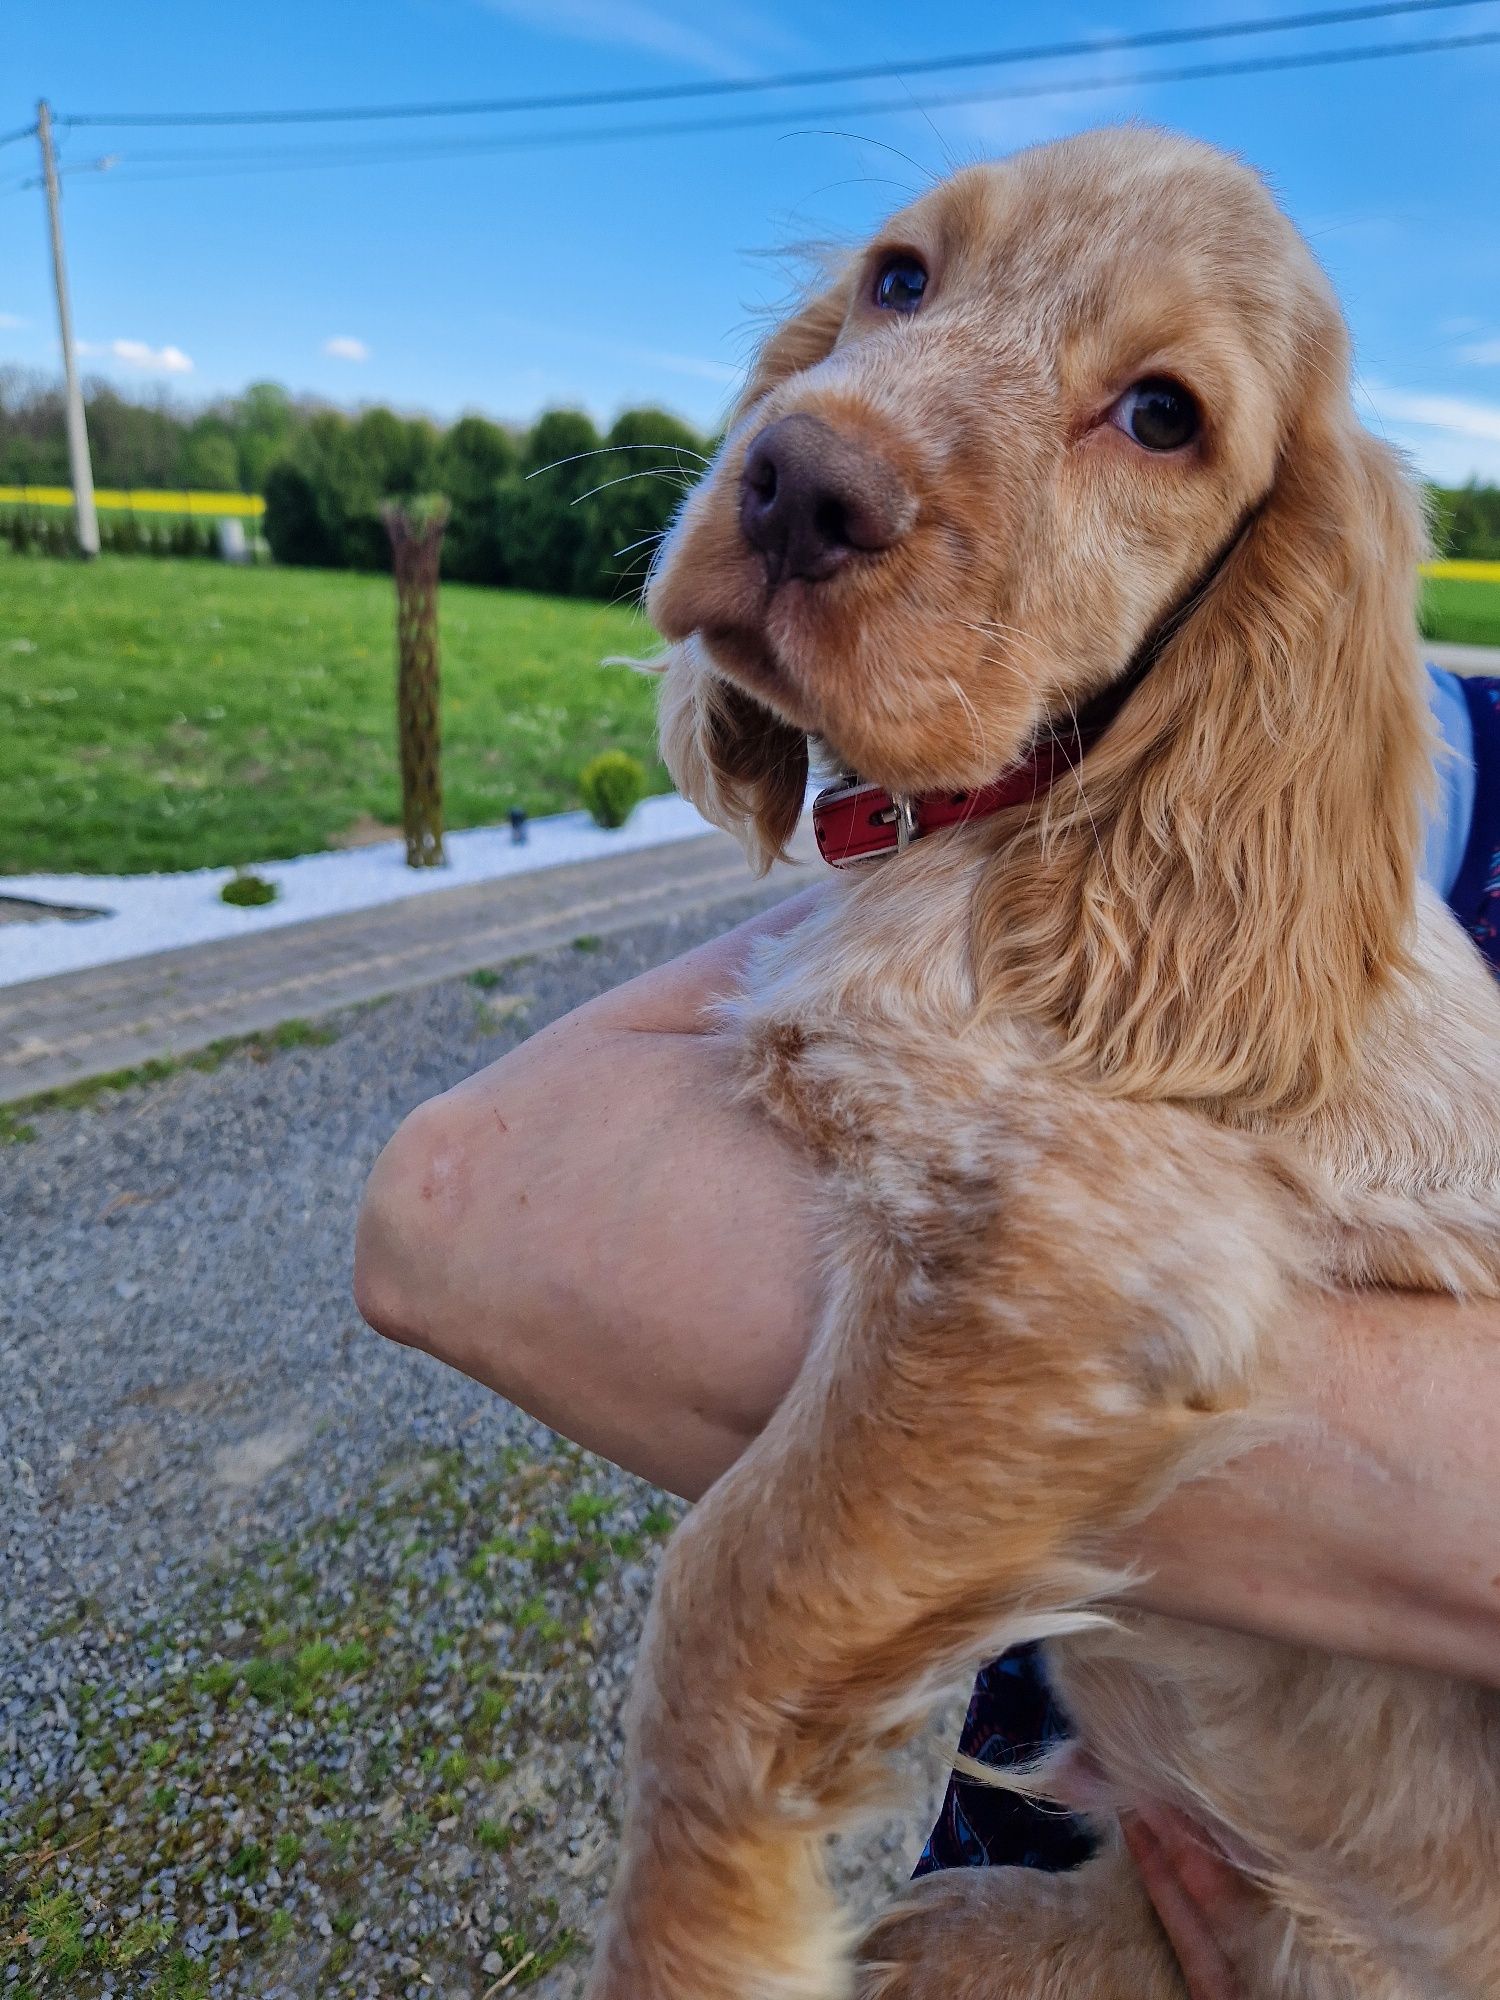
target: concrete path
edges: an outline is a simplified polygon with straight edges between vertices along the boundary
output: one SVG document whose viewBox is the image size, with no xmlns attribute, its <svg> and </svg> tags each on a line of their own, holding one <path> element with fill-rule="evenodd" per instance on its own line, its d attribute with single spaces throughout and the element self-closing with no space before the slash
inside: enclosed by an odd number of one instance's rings
<svg viewBox="0 0 1500 2000">
<path fill-rule="evenodd" d="M 1423 642 L 1424 657 L 1436 664 L 1458 674 L 1500 677 L 1500 648 L 1436 642 Z"/>
<path fill-rule="evenodd" d="M 579 935 L 606 935 L 655 919 L 702 912 L 743 898 L 757 886 L 733 841 L 716 834 L 601 861 L 555 868 L 511 880 L 428 893 L 398 903 L 244 938 L 163 952 L 116 965 L 47 978 L 0 990 L 0 1104 L 160 1057 L 187 1055 L 222 1037 L 256 1033 L 295 1017 L 306 1018 L 567 943 Z M 812 879 L 806 871 L 780 865 L 762 886 L 766 903 L 791 893 Z M 801 859 L 814 858 L 810 833 L 804 830 L 796 846 Z"/>
</svg>

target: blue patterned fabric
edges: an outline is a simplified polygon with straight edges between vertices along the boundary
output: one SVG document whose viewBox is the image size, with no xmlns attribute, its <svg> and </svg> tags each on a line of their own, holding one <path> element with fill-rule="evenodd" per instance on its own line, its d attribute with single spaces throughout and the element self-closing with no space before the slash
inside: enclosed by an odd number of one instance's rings
<svg viewBox="0 0 1500 2000">
<path fill-rule="evenodd" d="M 1428 883 L 1446 898 L 1451 894 L 1463 863 L 1473 819 L 1476 780 L 1473 730 L 1461 676 L 1429 665 L 1429 705 L 1441 739 L 1437 764 L 1438 792 L 1426 831 L 1423 871 Z"/>
<path fill-rule="evenodd" d="M 1472 677 L 1462 683 L 1471 725 L 1476 782 L 1473 816 L 1463 860 L 1449 896 L 1451 907 L 1493 967 L 1500 973 L 1500 679 Z"/>
<path fill-rule="evenodd" d="M 1080 1865 L 1092 1852 L 1092 1842 L 1082 1822 L 1070 1816 L 953 1774 L 940 1815 L 915 1872 L 919 1876 L 944 1868 L 1007 1865 L 1061 1872 Z M 1048 1687 L 1038 1647 L 1024 1647 L 982 1669 L 969 1704 L 959 1749 L 981 1763 L 1002 1767 L 1026 1761 L 1067 1734 L 1067 1723 Z"/>
<path fill-rule="evenodd" d="M 1083 1822 L 954 1774 L 941 1811 L 916 1871 L 919 1876 L 943 1868 L 1000 1865 L 1032 1867 L 1058 1873 L 1080 1865 L 1093 1850 Z M 1467 841 L 1455 844 L 1463 858 L 1451 886 L 1442 883 L 1452 909 L 1500 975 L 1500 680 L 1471 678 L 1460 683 L 1472 733 L 1473 805 Z M 959 1749 L 975 1760 L 1000 1767 L 1026 1761 L 1067 1733 L 1067 1724 L 1048 1687 L 1039 1650 L 1029 1646 L 982 1669 L 967 1712 Z M 1446 800 L 1470 794 L 1444 783 Z M 1443 733 L 1454 742 L 1447 721 Z"/>
</svg>

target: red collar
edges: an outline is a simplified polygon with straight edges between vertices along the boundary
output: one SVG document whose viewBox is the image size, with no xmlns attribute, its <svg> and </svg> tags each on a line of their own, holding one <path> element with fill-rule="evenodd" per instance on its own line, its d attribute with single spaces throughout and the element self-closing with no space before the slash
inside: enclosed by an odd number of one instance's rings
<svg viewBox="0 0 1500 2000">
<path fill-rule="evenodd" d="M 817 796 L 812 809 L 813 827 L 822 859 L 839 869 L 885 853 L 903 850 L 913 841 L 940 829 L 974 820 L 1042 796 L 1064 772 L 1077 769 L 1085 745 L 1079 734 L 1046 737 L 1022 760 L 985 785 L 968 792 L 936 792 L 903 798 L 873 784 L 850 783 L 831 786 Z"/>
<path fill-rule="evenodd" d="M 1040 798 L 1065 771 L 1077 771 L 1086 750 L 1096 742 L 1206 596 L 1264 508 L 1270 490 L 1244 513 L 1206 570 L 1141 645 L 1121 675 L 1081 709 L 1067 733 L 1050 732 L 1027 756 L 989 783 L 974 790 L 900 797 L 872 784 L 846 783 L 825 789 L 813 803 L 813 824 L 821 856 L 837 868 L 900 849 L 926 834 Z"/>
</svg>

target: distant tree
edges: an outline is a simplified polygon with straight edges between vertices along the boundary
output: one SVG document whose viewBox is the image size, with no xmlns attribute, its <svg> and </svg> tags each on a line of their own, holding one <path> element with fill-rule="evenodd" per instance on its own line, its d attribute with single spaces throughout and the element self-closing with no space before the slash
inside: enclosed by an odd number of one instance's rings
<svg viewBox="0 0 1500 2000">
<path fill-rule="evenodd" d="M 1500 487 L 1470 481 L 1466 486 L 1454 489 L 1432 488 L 1434 539 L 1441 553 L 1452 558 L 1489 561 L 1500 560 Z"/>
<path fill-rule="evenodd" d="M 528 433 L 522 452 L 522 471 L 533 475 L 551 491 L 573 498 L 586 492 L 596 483 L 589 456 L 601 449 L 601 438 L 590 417 L 580 410 L 563 408 L 545 412 Z"/>
<path fill-rule="evenodd" d="M 245 492 L 262 492 L 272 464 L 286 455 L 303 418 L 281 384 L 260 382 L 251 385 L 230 405 L 239 461 L 237 483 Z"/>
<path fill-rule="evenodd" d="M 68 463 L 61 391 L 50 384 L 42 384 L 19 369 L 9 368 L 0 373 L 0 484 L 66 484 Z"/>
<path fill-rule="evenodd" d="M 324 497 L 311 476 L 295 464 L 285 461 L 273 466 L 266 477 L 264 531 L 275 560 L 291 566 L 328 567 L 343 566 L 343 544 L 339 526 L 328 518 L 323 505 Z"/>
<path fill-rule="evenodd" d="M 405 498 L 429 489 L 437 432 L 426 420 L 405 419 L 378 405 L 362 412 L 351 424 L 333 412 L 320 412 L 308 426 L 308 439 L 321 449 L 324 477 L 332 483 L 333 512 L 339 520 L 346 565 L 362 569 L 389 569 L 391 560 L 389 538 L 380 509 L 390 497 Z"/>
<path fill-rule="evenodd" d="M 508 580 L 505 559 L 497 537 L 494 501 L 499 482 L 514 474 L 520 459 L 516 440 L 498 425 L 476 415 L 466 415 L 447 430 L 438 442 L 433 473 L 434 487 L 450 498 L 452 520 L 443 548 L 443 573 L 458 580 L 494 584 Z"/>
<path fill-rule="evenodd" d="M 638 594 L 656 546 L 685 494 L 702 472 L 705 442 L 678 419 L 659 409 L 645 408 L 625 412 L 609 430 L 603 455 L 589 462 L 594 467 L 587 533 L 578 558 L 573 588 L 580 594 L 631 600 Z"/>
<path fill-rule="evenodd" d="M 514 472 L 519 462 L 519 448 L 514 436 L 498 425 L 472 413 L 461 418 L 441 435 L 437 445 L 433 476 L 455 503 L 481 503 L 488 499 L 497 480 Z"/>
<path fill-rule="evenodd" d="M 406 497 L 425 491 L 430 480 L 438 437 L 435 425 L 424 419 L 404 418 L 383 407 L 376 406 L 365 409 L 353 422 L 351 443 L 354 454 L 373 481 L 390 494 Z"/>
<path fill-rule="evenodd" d="M 237 490 L 240 479 L 240 457 L 232 423 L 227 417 L 216 413 L 206 413 L 195 420 L 182 437 L 177 481 L 185 489 L 221 492 Z"/>
<path fill-rule="evenodd" d="M 368 410 L 352 421 L 337 410 L 321 409 L 306 420 L 287 457 L 267 475 L 267 538 L 278 560 L 367 569 L 389 568 L 389 543 L 380 510 L 385 498 L 421 489 L 424 455 L 430 448 L 427 426 L 414 436 L 414 427 L 383 408 Z M 301 486 L 283 475 L 289 470 L 301 476 Z"/>
<path fill-rule="evenodd" d="M 529 590 L 567 594 L 575 590 L 579 566 L 592 529 L 586 495 L 594 480 L 592 454 L 600 449 L 600 438 L 588 415 L 571 409 L 546 412 L 527 437 L 518 474 L 499 482 L 494 499 L 494 534 L 512 584 Z"/>
<path fill-rule="evenodd" d="M 181 414 L 162 402 L 147 404 L 129 401 L 107 384 L 91 383 L 88 397 L 87 420 L 95 481 L 102 487 L 168 488 L 182 485 L 180 476 L 184 426 Z"/>
</svg>

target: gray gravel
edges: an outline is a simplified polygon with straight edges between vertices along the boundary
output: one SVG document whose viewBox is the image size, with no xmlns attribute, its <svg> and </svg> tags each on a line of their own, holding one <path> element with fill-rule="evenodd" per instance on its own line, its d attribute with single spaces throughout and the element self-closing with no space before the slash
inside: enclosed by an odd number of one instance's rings
<svg viewBox="0 0 1500 2000">
<path fill-rule="evenodd" d="M 195 2000 L 211 1995 L 467 1996 L 500 1991 L 574 1992 L 610 1863 L 620 1704 L 657 1553 L 675 1515 L 659 1494 L 569 1447 L 476 1385 L 365 1330 L 349 1298 L 352 1222 L 368 1166 L 403 1114 L 568 1008 L 699 940 L 694 926 L 670 923 L 506 967 L 492 992 L 455 980 L 334 1020 L 335 1040 L 250 1056 L 35 1119 L 34 1141 L 0 1148 L 0 1346 L 6 1597 L 0 1612 L 0 2000 L 53 1993 Z M 874 1830 L 843 1865 L 865 1894 L 903 1876 L 918 1844 L 922 1807 Z M 750 912 L 718 911 L 714 931 Z"/>
</svg>

